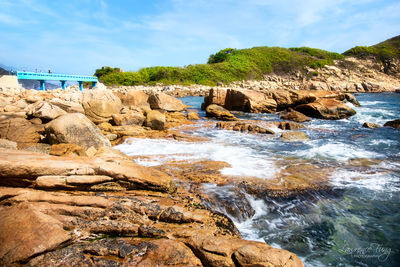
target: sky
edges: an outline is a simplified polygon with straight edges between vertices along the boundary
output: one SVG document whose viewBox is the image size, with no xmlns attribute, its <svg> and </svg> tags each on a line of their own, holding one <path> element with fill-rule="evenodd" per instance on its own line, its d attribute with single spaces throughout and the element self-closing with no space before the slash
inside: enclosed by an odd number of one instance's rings
<svg viewBox="0 0 400 267">
<path fill-rule="evenodd" d="M 308 46 L 341 53 L 357 45 L 372 45 L 400 34 L 400 0 L 237 0 L 49 0 L 0 0 L 0 64 L 27 71 L 50 70 L 54 73 L 62 73 L 92 75 L 96 69 L 105 66 L 119 67 L 127 71 L 133 71 L 150 66 L 182 66 L 193 64 L 205 63 L 210 55 L 224 48 L 248 48 L 258 46 L 270 46 L 293 47 Z"/>
</svg>

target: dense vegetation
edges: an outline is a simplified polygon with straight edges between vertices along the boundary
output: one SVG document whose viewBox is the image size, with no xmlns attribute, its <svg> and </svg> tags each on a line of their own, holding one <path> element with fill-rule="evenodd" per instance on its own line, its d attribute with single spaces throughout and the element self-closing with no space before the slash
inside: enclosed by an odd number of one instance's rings
<svg viewBox="0 0 400 267">
<path fill-rule="evenodd" d="M 228 48 L 210 56 L 207 64 L 201 64 L 191 65 L 184 67 L 164 67 L 160 66 L 156 67 L 143 68 L 135 72 L 117 72 L 118 68 L 105 68 L 97 70 L 95 74 L 100 80 L 107 85 L 125 85 L 154 84 L 158 83 L 167 84 L 195 84 L 214 85 L 220 82 L 227 83 L 234 81 L 252 79 L 260 79 L 265 74 L 273 72 L 276 73 L 290 73 L 294 71 L 302 71 L 306 65 L 313 68 L 321 67 L 327 64 L 333 64 L 333 60 L 344 57 L 339 54 L 317 49 L 305 47 L 288 49 L 277 47 L 255 47 L 248 49 L 236 49 Z"/>
<path fill-rule="evenodd" d="M 400 58 L 400 36 L 395 36 L 397 37 L 392 38 L 380 43 L 373 46 L 365 47 L 367 46 L 357 46 L 346 51 L 346 52 L 342 53 L 347 56 L 354 56 L 358 58 L 375 58 L 383 62 L 392 58 Z"/>
</svg>

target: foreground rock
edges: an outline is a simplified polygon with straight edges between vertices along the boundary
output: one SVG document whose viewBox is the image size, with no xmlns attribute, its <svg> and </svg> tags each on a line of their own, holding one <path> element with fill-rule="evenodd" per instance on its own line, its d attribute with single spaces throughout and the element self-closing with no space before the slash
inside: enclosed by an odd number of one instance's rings
<svg viewBox="0 0 400 267">
<path fill-rule="evenodd" d="M 64 244 L 71 239 L 72 235 L 63 229 L 61 222 L 50 216 L 41 212 L 40 208 L 33 205 L 25 204 L 9 207 L 0 206 L 0 211 L 2 215 L 2 219 L 0 222 L 0 264 L 4 266 L 21 262 L 28 259 L 32 256 L 36 255 L 59 248 Z"/>
<path fill-rule="evenodd" d="M 26 151 L 0 149 L 0 185 L 7 186 L 31 186 L 45 189 L 62 188 L 66 190 L 95 190 L 92 188 L 98 188 L 101 192 L 103 187 L 107 192 L 107 187 L 116 188 L 120 190 L 133 189 L 144 189 L 165 192 L 173 192 L 176 188 L 172 178 L 166 174 L 149 168 L 143 167 L 132 162 L 121 158 L 115 159 L 78 157 L 59 157 Z M 107 176 L 111 179 L 98 179 L 99 174 L 101 176 Z M 83 182 L 71 182 L 80 178 Z M 47 175 L 46 179 L 40 178 Z M 97 176 L 91 180 L 92 176 Z"/>
<path fill-rule="evenodd" d="M 315 118 L 334 120 L 348 118 L 356 114 L 354 110 L 349 107 L 341 102 L 333 99 L 321 99 L 312 103 L 300 105 L 294 108 L 295 110 L 300 112 L 308 116 Z"/>
<path fill-rule="evenodd" d="M 396 119 L 396 120 L 386 122 L 384 125 L 385 126 L 391 127 L 395 128 L 400 129 L 400 119 Z"/>
<path fill-rule="evenodd" d="M 46 125 L 46 134 L 50 144 L 66 143 L 75 144 L 83 147 L 87 149 L 91 147 L 98 148 L 105 146 L 111 147 L 110 141 L 105 137 L 102 134 L 99 128 L 92 122 L 82 114 L 78 113 L 70 113 L 62 116 L 52 121 Z"/>
<path fill-rule="evenodd" d="M 213 117 L 219 120 L 228 121 L 233 121 L 238 120 L 234 115 L 224 108 L 220 106 L 216 105 L 212 104 L 214 105 L 209 105 L 206 109 L 206 116 L 209 117 Z"/>
</svg>

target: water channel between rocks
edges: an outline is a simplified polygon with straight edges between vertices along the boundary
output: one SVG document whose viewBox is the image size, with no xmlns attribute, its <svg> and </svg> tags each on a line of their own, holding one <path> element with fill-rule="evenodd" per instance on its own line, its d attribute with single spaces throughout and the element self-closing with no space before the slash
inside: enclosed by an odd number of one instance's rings
<svg viewBox="0 0 400 267">
<path fill-rule="evenodd" d="M 146 166 L 156 166 L 172 160 L 196 161 L 201 160 L 224 161 L 232 165 L 221 170 L 222 174 L 236 176 L 251 176 L 269 180 L 283 168 L 296 164 L 300 161 L 317 165 L 327 170 L 326 175 L 332 188 L 327 192 L 320 192 L 309 195 L 280 199 L 268 197 L 257 198 L 243 192 L 238 197 L 236 188 L 231 185 L 218 186 L 214 184 L 203 184 L 203 191 L 210 197 L 206 205 L 215 210 L 224 213 L 231 218 L 245 239 L 263 241 L 275 247 L 286 249 L 297 254 L 307 266 L 394 266 L 400 262 L 400 131 L 386 127 L 370 129 L 360 127 L 365 122 L 371 122 L 383 125 L 386 121 L 400 118 L 400 94 L 390 93 L 356 95 L 362 107 L 351 107 L 358 111 L 356 115 L 348 119 L 333 121 L 314 119 L 310 122 L 304 123 L 309 140 L 298 142 L 287 142 L 279 139 L 279 129 L 273 129 L 278 133 L 273 137 L 266 135 L 243 133 L 218 129 L 214 127 L 199 127 L 187 131 L 187 133 L 210 138 L 211 141 L 194 143 L 157 139 L 132 139 L 127 143 L 117 146 L 118 149 L 130 156 L 149 156 L 135 160 L 140 164 Z M 235 114 L 238 118 L 276 121 L 280 119 L 276 114 L 242 114 Z M 204 117 L 200 109 L 203 97 L 186 97 L 181 100 L 195 109 Z M 247 205 L 252 211 L 239 214 L 230 212 L 226 207 Z M 200 125 L 206 122 L 199 120 Z"/>
</svg>

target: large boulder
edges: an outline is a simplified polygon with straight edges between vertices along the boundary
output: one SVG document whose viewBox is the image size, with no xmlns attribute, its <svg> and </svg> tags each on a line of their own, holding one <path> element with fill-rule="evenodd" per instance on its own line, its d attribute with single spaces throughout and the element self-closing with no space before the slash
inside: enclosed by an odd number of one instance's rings
<svg viewBox="0 0 400 267">
<path fill-rule="evenodd" d="M 119 114 L 122 108 L 121 100 L 110 91 L 106 90 L 91 90 L 84 93 L 82 101 L 82 104 L 85 111 L 86 116 L 92 121 L 96 123 L 106 122 L 111 120 L 113 114 Z"/>
<path fill-rule="evenodd" d="M 87 149 L 91 147 L 99 148 L 105 146 L 111 146 L 110 142 L 107 138 L 103 136 L 99 128 L 92 122 L 86 117 L 82 114 L 78 113 L 69 113 L 54 120 L 47 124 L 45 129 L 46 133 L 48 139 L 51 144 L 66 143 L 75 144 L 83 147 Z"/>
<path fill-rule="evenodd" d="M 212 104 L 215 104 L 221 106 L 225 106 L 226 97 L 227 93 L 227 89 L 223 89 L 211 88 L 208 93 L 209 94 L 204 97 L 204 102 L 202 106 L 202 109 L 204 109 L 208 106 Z"/>
<path fill-rule="evenodd" d="M 40 101 L 35 103 L 28 106 L 27 109 L 27 115 L 33 117 L 42 119 L 47 120 L 51 120 L 55 119 L 60 116 L 66 114 L 67 112 L 55 105 L 48 103 L 44 101 Z"/>
<path fill-rule="evenodd" d="M 186 107 L 187 106 L 182 103 L 182 101 L 176 98 L 160 92 L 158 92 L 150 94 L 148 101 L 150 105 L 151 109 L 157 109 L 164 110 L 170 112 L 181 111 L 185 109 Z"/>
<path fill-rule="evenodd" d="M 145 115 L 144 117 L 143 113 L 135 111 L 129 111 L 125 114 L 113 114 L 112 117 L 115 124 L 115 125 L 119 126 L 128 125 L 142 125 L 145 120 Z"/>
<path fill-rule="evenodd" d="M 154 130 L 164 130 L 165 128 L 165 124 L 166 120 L 165 115 L 160 112 L 156 110 L 152 110 L 148 112 L 147 111 L 145 123 L 144 125 Z"/>
<path fill-rule="evenodd" d="M 226 109 L 218 105 L 212 104 L 213 105 L 209 105 L 206 109 L 206 116 L 209 117 L 214 117 L 220 120 L 227 121 L 233 121 L 238 120 L 235 116 Z"/>
<path fill-rule="evenodd" d="M 334 99 L 327 98 L 325 99 L 320 99 L 312 103 L 300 105 L 295 107 L 295 110 L 300 112 L 308 116 L 315 118 L 334 120 L 343 119 L 350 117 L 356 114 L 356 111 L 339 101 Z"/>
<path fill-rule="evenodd" d="M 41 134 L 44 130 L 44 125 L 34 125 L 29 121 L 23 118 L 10 118 L 1 120 L 0 121 L 0 138 L 7 139 L 16 142 L 20 148 L 25 147 L 31 144 L 39 142 L 41 138 Z"/>
<path fill-rule="evenodd" d="M 396 120 L 386 122 L 384 125 L 384 126 L 391 127 L 395 128 L 400 129 L 400 119 L 396 119 Z"/>
<path fill-rule="evenodd" d="M 144 92 L 140 90 L 131 90 L 126 93 L 120 93 L 116 92 L 115 94 L 121 99 L 123 105 L 131 109 L 150 109 L 150 106 L 148 102 L 149 96 Z"/>
<path fill-rule="evenodd" d="M 277 108 L 277 102 L 272 98 L 266 94 L 258 91 L 251 90 L 247 90 L 229 89 L 227 92 L 225 107 L 229 110 L 241 111 L 255 113 L 272 113 L 276 112 Z"/>
</svg>

